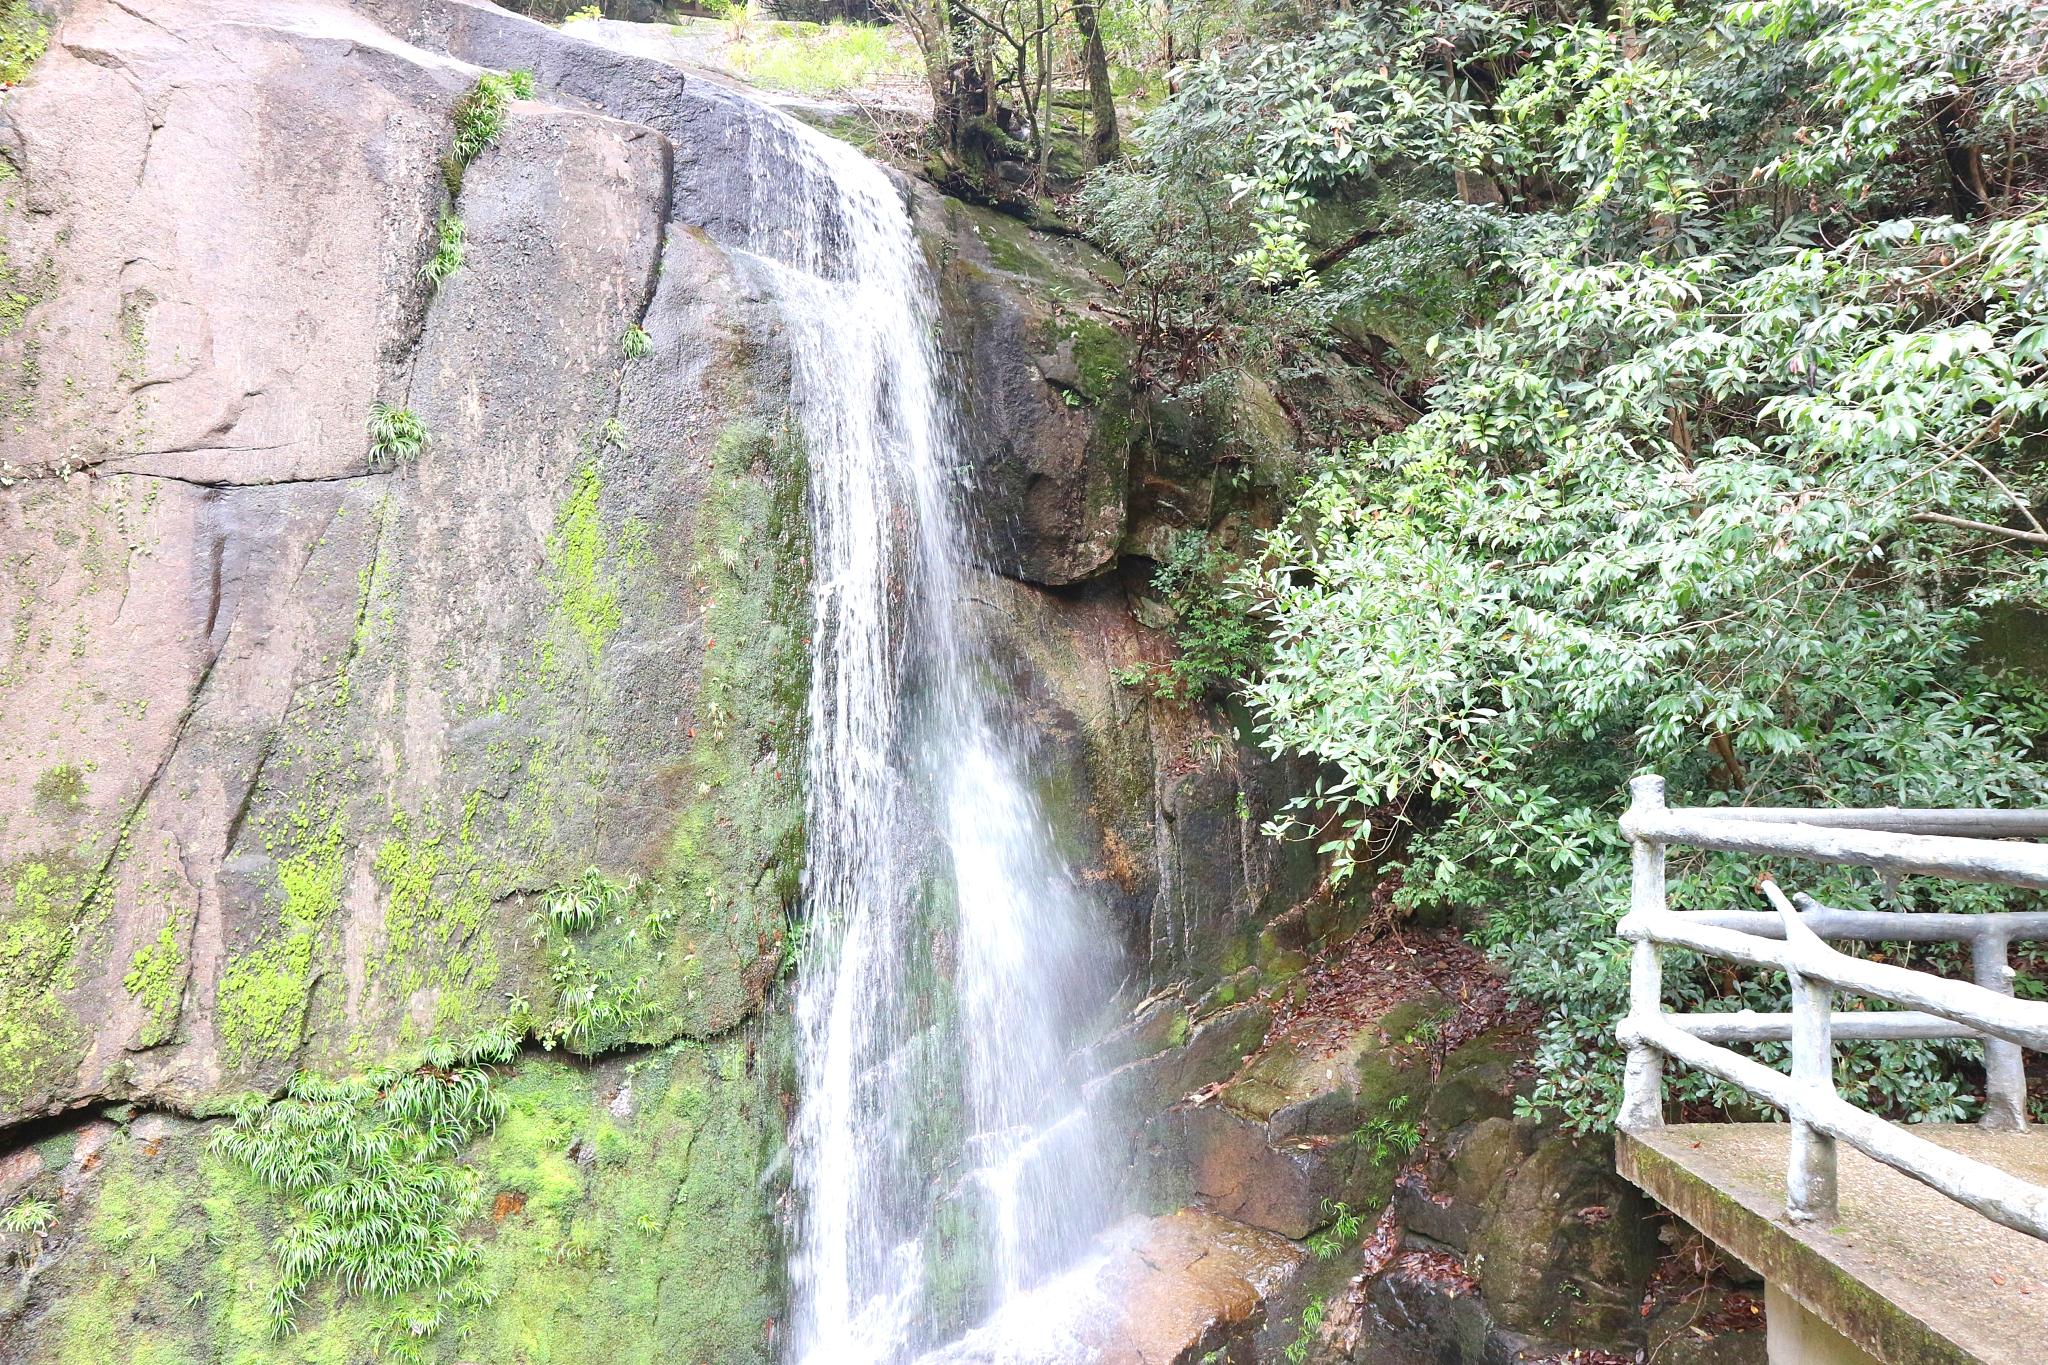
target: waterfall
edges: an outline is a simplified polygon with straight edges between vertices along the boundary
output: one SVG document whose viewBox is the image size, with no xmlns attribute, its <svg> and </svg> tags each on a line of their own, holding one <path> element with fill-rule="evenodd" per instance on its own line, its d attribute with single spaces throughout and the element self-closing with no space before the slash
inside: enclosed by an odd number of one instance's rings
<svg viewBox="0 0 2048 1365">
<path fill-rule="evenodd" d="M 1073 1065 L 1074 1031 L 1106 995 L 1114 957 L 1106 927 L 1057 854 L 1024 770 L 1025 743 L 965 593 L 976 577 L 961 513 L 965 474 L 953 399 L 937 355 L 937 295 L 900 189 L 866 156 L 750 101 L 744 119 L 754 184 L 744 242 L 785 321 L 793 393 L 809 463 L 815 609 L 807 800 L 806 936 L 797 973 L 800 1102 L 793 1137 L 796 1201 L 789 1358 L 805 1365 L 859 1365 L 912 1359 L 966 1319 L 996 1307 L 1072 1263 L 1110 1212 L 1109 1186 Z"/>
</svg>

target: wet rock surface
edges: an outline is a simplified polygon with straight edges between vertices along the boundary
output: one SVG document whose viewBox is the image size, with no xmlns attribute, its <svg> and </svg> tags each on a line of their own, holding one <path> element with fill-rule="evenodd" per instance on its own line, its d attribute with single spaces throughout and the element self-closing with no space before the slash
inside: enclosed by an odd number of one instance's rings
<svg viewBox="0 0 2048 1365">
<path fill-rule="evenodd" d="M 1756 1318 L 1710 1256 L 1681 1269 L 1658 1246 L 1658 1226 L 1642 1196 L 1615 1173 L 1607 1141 L 1577 1138 L 1515 1112 L 1528 1081 L 1526 1027 L 1485 960 L 1450 933 L 1366 933 L 1250 980 L 1251 997 L 1222 1007 L 1163 992 L 1147 1000 L 1105 1045 L 1122 1061 L 1115 1098 L 1138 1106 L 1179 1088 L 1173 1101 L 1130 1112 L 1131 1160 L 1162 1204 L 1191 1206 L 1283 1237 L 1311 1251 L 1300 1272 L 1270 1300 L 1252 1345 L 1257 1360 L 1277 1359 L 1291 1346 L 1307 1360 L 1385 1365 L 1494 1365 L 1541 1360 L 1628 1361 L 1651 1344 L 1716 1361 L 1761 1361 Z M 1206 1034 L 1231 1038 L 1229 1048 L 1202 1043 Z"/>
<path fill-rule="evenodd" d="M 1250 1341 L 1265 1321 L 1265 1305 L 1293 1280 L 1307 1256 L 1284 1238 L 1197 1210 L 1130 1221 L 1105 1234 L 1103 1250 L 1073 1273 L 1012 1303 L 1003 1313 L 953 1346 L 924 1357 L 920 1365 L 1059 1365 L 1084 1359 L 1098 1365 L 1191 1365 L 1198 1360 L 1250 1360 Z"/>
</svg>

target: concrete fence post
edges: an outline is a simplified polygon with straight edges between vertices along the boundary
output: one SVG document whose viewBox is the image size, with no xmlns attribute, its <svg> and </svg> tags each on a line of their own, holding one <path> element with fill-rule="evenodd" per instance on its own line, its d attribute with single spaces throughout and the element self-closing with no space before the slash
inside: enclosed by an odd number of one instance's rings
<svg viewBox="0 0 2048 1365">
<path fill-rule="evenodd" d="M 1631 1132 L 1663 1126 L 1663 1055 L 1654 1047 L 1638 1042 L 1628 1048 L 1619 1126 Z M 1631 916 L 1650 918 L 1666 908 L 1666 856 L 1664 843 L 1632 835 Z M 1652 1023 L 1662 1010 L 1662 975 L 1661 946 L 1647 938 L 1636 939 L 1631 949 L 1630 1018 L 1640 1023 Z M 1648 816 L 1665 810 L 1665 783 L 1661 776 L 1643 775 L 1631 781 L 1631 814 Z"/>
<path fill-rule="evenodd" d="M 1988 1037 L 1984 1043 L 1986 1101 L 1980 1124 L 1987 1128 L 2008 1131 L 2023 1131 L 2027 1125 L 2026 1105 L 2027 1095 L 2023 1048 L 2014 1042 Z M 1987 933 L 1976 938 L 1972 945 L 1974 984 L 2009 997 L 2014 994 L 2014 973 L 2009 962 L 2009 939 L 2003 935 Z"/>
</svg>

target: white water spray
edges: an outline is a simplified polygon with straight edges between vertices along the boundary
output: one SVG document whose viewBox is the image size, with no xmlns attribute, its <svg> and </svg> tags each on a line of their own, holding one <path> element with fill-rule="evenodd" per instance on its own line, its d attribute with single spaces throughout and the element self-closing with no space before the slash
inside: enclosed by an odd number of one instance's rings
<svg viewBox="0 0 2048 1365">
<path fill-rule="evenodd" d="M 815 608 L 808 791 L 807 933 L 798 980 L 800 1105 L 794 1135 L 797 1210 L 790 1357 L 804 1365 L 884 1365 L 913 1358 L 964 1316 L 997 1307 L 1070 1265 L 1111 1211 L 1096 1136 L 1071 1064 L 1075 1027 L 1101 1003 L 1113 965 L 1108 935 L 1058 856 L 1024 778 L 1022 734 L 1008 716 L 987 651 L 961 605 L 972 576 L 959 510 L 961 454 L 937 356 L 935 292 L 901 193 L 875 163 L 769 109 L 743 105 L 755 183 L 746 236 L 785 318 L 795 398 L 809 460 Z"/>
</svg>

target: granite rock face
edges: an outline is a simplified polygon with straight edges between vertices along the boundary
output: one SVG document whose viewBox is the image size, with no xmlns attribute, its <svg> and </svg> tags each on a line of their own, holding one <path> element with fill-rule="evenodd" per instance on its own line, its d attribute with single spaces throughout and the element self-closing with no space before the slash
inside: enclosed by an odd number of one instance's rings
<svg viewBox="0 0 2048 1365">
<path fill-rule="evenodd" d="M 0 922 L 11 944 L 0 1024 L 0 1122 L 111 1098 L 178 1104 L 508 1017 L 515 1000 L 546 1016 L 552 966 L 533 940 L 539 897 L 591 868 L 641 888 L 639 905 L 668 928 L 633 1038 L 723 1032 L 753 1009 L 772 970 L 796 860 L 803 629 L 801 467 L 786 439 L 772 321 L 723 248 L 673 212 L 680 184 L 711 175 L 665 135 L 544 84 L 464 173 L 452 204 L 443 185 L 452 113 L 479 70 L 341 4 L 73 6 L 4 117 L 19 188 L 4 214 L 7 260 L 27 299 L 3 342 L 16 416 L 0 435 L 0 519 L 13 624 L 0 671 Z M 679 73 L 599 56 L 553 63 L 576 90 L 616 78 L 622 111 L 680 89 Z M 435 8 L 452 38 L 523 32 L 536 60 L 564 42 L 549 29 L 481 6 Z M 426 433 L 418 454 L 377 459 L 365 426 L 377 403 L 410 412 Z M 421 273 L 445 212 L 462 220 L 463 263 L 437 287 Z M 719 612 L 753 657 L 708 658 Z M 621 348 L 633 326 L 650 338 L 644 356 Z"/>
</svg>

